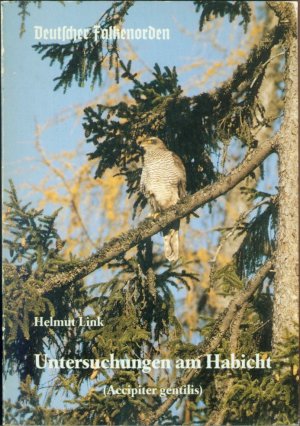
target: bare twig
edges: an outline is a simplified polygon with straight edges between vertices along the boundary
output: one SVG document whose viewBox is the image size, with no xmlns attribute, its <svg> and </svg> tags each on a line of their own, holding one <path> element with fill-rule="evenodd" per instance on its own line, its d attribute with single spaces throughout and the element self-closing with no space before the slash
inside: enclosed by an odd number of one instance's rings
<svg viewBox="0 0 300 426">
<path fill-rule="evenodd" d="M 56 176 L 60 178 L 65 188 L 69 194 L 70 198 L 70 203 L 71 207 L 81 226 L 84 233 L 91 245 L 95 248 L 95 244 L 91 238 L 82 218 L 78 208 L 73 194 L 69 184 L 66 179 L 62 171 L 57 168 L 53 164 L 48 158 L 45 153 L 41 145 L 40 140 L 40 129 L 38 125 L 36 125 L 35 132 L 35 144 L 36 148 L 40 155 L 43 162 Z"/>
</svg>

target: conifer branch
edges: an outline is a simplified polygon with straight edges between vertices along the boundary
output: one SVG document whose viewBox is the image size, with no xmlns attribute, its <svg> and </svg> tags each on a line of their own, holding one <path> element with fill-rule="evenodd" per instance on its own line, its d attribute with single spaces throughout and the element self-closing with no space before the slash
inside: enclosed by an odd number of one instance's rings
<svg viewBox="0 0 300 426">
<path fill-rule="evenodd" d="M 231 78 L 227 79 L 222 85 L 210 93 L 210 96 L 214 101 L 219 102 L 223 100 L 226 102 L 227 96 L 233 97 L 242 90 L 252 89 L 253 85 L 253 76 L 257 79 L 258 75 L 264 72 L 266 65 L 270 60 L 270 56 L 272 48 L 283 40 L 284 35 L 287 31 L 286 25 L 284 23 L 277 26 L 269 32 L 265 34 L 258 44 L 254 46 L 249 55 L 247 61 L 239 65 L 233 73 Z M 267 2 L 271 4 L 275 2 Z"/>
<path fill-rule="evenodd" d="M 219 345 L 226 332 L 228 331 L 232 323 L 237 317 L 240 311 L 242 311 L 245 304 L 249 301 L 268 274 L 272 270 L 274 263 L 274 258 L 270 258 L 258 271 L 254 278 L 248 282 L 246 289 L 238 293 L 231 301 L 229 305 L 219 316 L 210 336 L 205 339 L 199 346 L 197 357 L 202 358 L 208 353 L 213 353 Z M 161 418 L 177 399 L 178 395 L 172 395 L 149 417 L 144 422 L 145 425 L 151 425 Z M 171 387 L 178 387 L 186 385 L 191 382 L 192 379 L 200 373 L 199 370 L 191 370 L 187 373 L 185 375 Z"/>
<path fill-rule="evenodd" d="M 217 182 L 202 189 L 193 194 L 186 197 L 176 204 L 162 213 L 159 218 L 143 220 L 137 227 L 126 232 L 104 244 L 102 248 L 84 260 L 77 263 L 72 263 L 70 270 L 46 276 L 43 286 L 38 289 L 42 294 L 51 291 L 52 289 L 71 284 L 75 281 L 83 278 L 96 270 L 113 259 L 125 253 L 131 248 L 148 238 L 158 233 L 168 225 L 177 219 L 183 218 L 205 204 L 216 199 L 233 188 L 261 164 L 273 151 L 276 144 L 277 136 L 272 139 L 267 140 L 254 150 L 250 150 L 242 163 L 229 174 L 220 178 Z"/>
<path fill-rule="evenodd" d="M 211 271 L 210 275 L 213 277 L 213 272 L 215 271 L 218 257 L 225 244 L 241 227 L 248 216 L 255 210 L 264 205 L 268 205 L 270 203 L 278 203 L 278 195 L 273 195 L 266 199 L 264 199 L 260 202 L 255 204 L 248 210 L 240 214 L 235 223 L 232 227 L 230 227 L 225 235 L 223 235 L 213 257 L 210 261 Z"/>
<path fill-rule="evenodd" d="M 231 390 L 232 386 L 234 383 L 234 378 L 231 371 L 229 373 L 230 375 L 227 379 L 223 384 L 221 390 L 222 394 L 217 404 L 217 409 L 213 410 L 205 426 L 221 426 L 224 424 L 224 420 L 229 407 L 227 403 Z M 240 310 L 237 313 L 235 317 L 232 322 L 231 329 L 231 334 L 229 343 L 230 345 L 230 353 L 236 353 L 238 349 L 238 341 L 240 333 L 240 329 L 241 323 L 248 305 L 247 303 L 244 303 Z"/>
</svg>

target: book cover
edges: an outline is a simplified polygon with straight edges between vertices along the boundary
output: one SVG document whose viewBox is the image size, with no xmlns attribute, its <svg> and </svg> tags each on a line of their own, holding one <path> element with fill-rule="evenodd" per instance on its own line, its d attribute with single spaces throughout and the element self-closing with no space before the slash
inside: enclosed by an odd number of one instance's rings
<svg viewBox="0 0 300 426">
<path fill-rule="evenodd" d="M 7 425 L 238 425 L 297 424 L 298 414 L 298 123 L 297 2 L 262 1 L 11 1 L 1 2 L 2 30 L 3 245 L 3 312 L 4 326 L 3 423 Z"/>
</svg>

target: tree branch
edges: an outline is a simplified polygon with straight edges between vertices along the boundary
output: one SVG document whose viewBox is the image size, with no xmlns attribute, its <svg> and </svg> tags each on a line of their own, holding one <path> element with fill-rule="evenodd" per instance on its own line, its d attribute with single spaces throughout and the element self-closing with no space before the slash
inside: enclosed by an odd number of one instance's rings
<svg viewBox="0 0 300 426">
<path fill-rule="evenodd" d="M 50 291 L 55 288 L 71 284 L 75 281 L 85 277 L 116 257 L 125 253 L 130 249 L 147 238 L 151 237 L 159 232 L 175 220 L 182 218 L 200 207 L 224 194 L 233 188 L 246 177 L 268 157 L 273 151 L 276 144 L 276 138 L 267 140 L 254 150 L 250 150 L 241 164 L 237 167 L 229 174 L 220 178 L 217 182 L 202 189 L 193 194 L 186 197 L 179 202 L 174 206 L 166 210 L 156 219 L 145 219 L 137 226 L 104 244 L 102 248 L 84 260 L 71 265 L 70 270 L 67 270 L 46 275 L 42 287 L 39 286 L 38 291 L 42 294 Z M 32 279 L 32 285 L 36 286 L 33 276 Z"/>
<path fill-rule="evenodd" d="M 286 32 L 291 33 L 293 37 L 297 38 L 297 25 L 296 16 L 297 4 L 294 5 L 293 2 L 275 1 L 266 1 L 267 5 L 274 11 L 279 20 L 279 24 L 285 28 Z"/>
<path fill-rule="evenodd" d="M 219 315 L 214 328 L 210 336 L 205 339 L 204 342 L 199 345 L 199 350 L 197 358 L 201 359 L 208 353 L 213 353 L 219 345 L 222 339 L 232 323 L 236 318 L 238 314 L 243 308 L 244 305 L 249 301 L 272 268 L 274 264 L 274 258 L 271 258 L 260 268 L 254 278 L 248 282 L 246 289 L 238 293 L 231 301 L 228 307 Z M 143 423 L 149 426 L 155 422 L 171 407 L 178 397 L 177 395 L 172 395 Z M 173 385 L 173 387 L 178 387 L 186 385 L 196 376 L 200 374 L 199 370 L 190 370 L 188 373 L 184 374 L 182 378 Z"/>
<path fill-rule="evenodd" d="M 219 87 L 210 93 L 210 97 L 217 103 L 223 100 L 227 103 L 227 109 L 228 107 L 228 95 L 233 96 L 239 90 L 239 86 L 244 86 L 251 88 L 253 77 L 261 65 L 265 65 L 268 61 L 273 47 L 281 41 L 287 29 L 286 25 L 280 23 L 273 29 L 265 34 L 258 44 L 253 47 L 246 62 L 239 65 L 234 72 L 231 78 L 227 80 Z M 270 4 L 275 2 L 266 2 Z"/>
</svg>

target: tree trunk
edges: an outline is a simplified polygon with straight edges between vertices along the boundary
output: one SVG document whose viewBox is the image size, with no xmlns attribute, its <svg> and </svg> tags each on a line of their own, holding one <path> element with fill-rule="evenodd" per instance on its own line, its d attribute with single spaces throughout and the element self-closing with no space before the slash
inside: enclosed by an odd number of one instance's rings
<svg viewBox="0 0 300 426">
<path fill-rule="evenodd" d="M 282 128 L 279 133 L 278 153 L 279 157 L 279 223 L 275 286 L 273 328 L 273 346 L 276 352 L 279 344 L 283 343 L 288 334 L 298 334 L 298 209 L 299 205 L 298 192 L 298 103 L 297 95 L 298 93 L 297 40 L 293 29 L 296 22 L 295 14 L 292 5 L 279 5 L 285 9 L 285 17 L 289 7 L 291 29 L 286 41 L 287 55 L 286 91 L 284 120 Z"/>
</svg>

